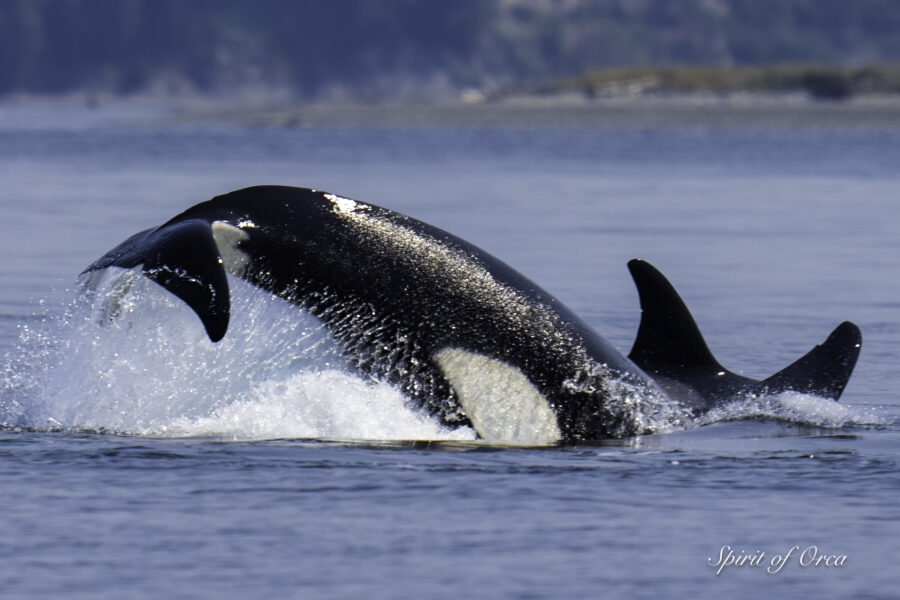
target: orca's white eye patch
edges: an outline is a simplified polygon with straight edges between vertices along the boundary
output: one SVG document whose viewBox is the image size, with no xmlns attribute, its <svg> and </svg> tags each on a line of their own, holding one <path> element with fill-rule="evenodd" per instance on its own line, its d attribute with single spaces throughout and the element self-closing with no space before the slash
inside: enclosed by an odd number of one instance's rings
<svg viewBox="0 0 900 600">
<path fill-rule="evenodd" d="M 500 360 L 458 348 L 445 348 L 434 354 L 434 360 L 454 390 L 466 414 L 480 437 L 485 441 L 527 445 L 545 445 L 557 443 L 562 439 L 556 414 L 547 400 L 519 368 Z"/>
<path fill-rule="evenodd" d="M 223 221 L 214 221 L 211 225 L 212 235 L 220 254 L 225 270 L 233 275 L 240 277 L 244 275 L 250 263 L 250 256 L 238 248 L 239 243 L 249 239 L 249 235 L 241 229 Z"/>
</svg>

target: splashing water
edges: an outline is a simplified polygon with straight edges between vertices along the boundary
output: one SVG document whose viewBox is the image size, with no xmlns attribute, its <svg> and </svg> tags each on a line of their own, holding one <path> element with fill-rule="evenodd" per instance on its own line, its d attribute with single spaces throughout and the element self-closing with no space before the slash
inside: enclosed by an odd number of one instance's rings
<svg viewBox="0 0 900 600">
<path fill-rule="evenodd" d="M 214 410 L 211 415 L 193 419 L 177 419 L 166 429 L 170 435 L 227 435 L 245 439 L 274 438 L 316 438 L 354 440 L 426 439 L 431 440 L 472 440 L 476 436 L 470 428 L 448 430 L 424 413 L 406 409 L 398 409 L 405 400 L 396 390 L 385 384 L 372 385 L 342 371 L 326 370 L 318 372 L 301 372 L 281 381 L 267 381 L 253 388 L 247 397 Z"/>
<path fill-rule="evenodd" d="M 318 321 L 288 302 L 264 293 L 237 278 L 230 278 L 232 306 L 229 334 L 216 345 L 209 341 L 198 318 L 184 303 L 134 271 L 111 269 L 92 283 L 92 294 L 79 290 L 60 313 L 46 317 L 38 327 L 23 326 L 16 355 L 8 357 L 0 382 L 0 424 L 39 429 L 69 429 L 166 436 L 212 435 L 242 439 L 305 438 L 372 439 L 474 439 L 471 429 L 448 430 L 429 416 L 410 407 L 402 394 L 385 383 L 369 382 L 347 373 L 338 348 Z"/>
<path fill-rule="evenodd" d="M 833 400 L 791 391 L 786 391 L 778 394 L 744 397 L 716 407 L 701 415 L 695 419 L 695 425 L 699 426 L 718 422 L 760 418 L 778 420 L 816 427 L 835 429 L 856 425 L 876 425 L 883 424 L 883 420 L 876 414 L 868 414 L 862 409 L 841 404 Z"/>
</svg>

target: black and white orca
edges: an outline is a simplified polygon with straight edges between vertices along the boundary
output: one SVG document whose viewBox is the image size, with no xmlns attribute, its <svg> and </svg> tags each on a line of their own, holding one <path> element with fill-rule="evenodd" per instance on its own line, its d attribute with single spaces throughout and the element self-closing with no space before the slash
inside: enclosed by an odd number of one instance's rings
<svg viewBox="0 0 900 600">
<path fill-rule="evenodd" d="M 697 413 L 739 395 L 798 391 L 838 400 L 854 368 L 862 344 L 859 328 L 848 321 L 838 326 L 823 343 L 780 372 L 760 382 L 728 371 L 713 357 L 685 304 L 662 274 L 647 262 L 632 259 L 628 266 L 639 291 L 642 317 L 634 346 L 626 357 L 559 301 L 497 258 L 461 239 L 425 223 L 381 207 L 316 190 L 277 186 L 260 186 L 235 191 L 194 206 L 160 226 L 137 233 L 88 267 L 83 275 L 113 267 L 134 268 L 187 303 L 200 318 L 211 341 L 225 337 L 231 313 L 227 272 L 293 303 L 317 317 L 331 333 L 352 366 L 362 374 L 392 383 L 417 405 L 449 426 L 471 426 L 482 439 L 497 442 L 539 444 L 570 443 L 645 433 L 632 405 L 648 394 Z"/>
</svg>

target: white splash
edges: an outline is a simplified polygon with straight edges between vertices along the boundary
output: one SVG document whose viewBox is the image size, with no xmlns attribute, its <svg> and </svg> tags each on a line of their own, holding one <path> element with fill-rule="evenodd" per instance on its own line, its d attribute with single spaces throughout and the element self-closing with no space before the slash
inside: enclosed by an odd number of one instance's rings
<svg viewBox="0 0 900 600">
<path fill-rule="evenodd" d="M 733 401 L 715 408 L 700 416 L 695 421 L 695 425 L 704 425 L 718 422 L 760 418 L 780 420 L 810 426 L 836 429 L 856 425 L 873 425 L 882 424 L 883 420 L 875 413 L 867 413 L 861 408 L 839 403 L 834 400 L 791 391 L 787 391 L 778 394 L 738 398 Z"/>
<path fill-rule="evenodd" d="M 282 381 L 267 381 L 254 388 L 247 397 L 215 410 L 207 417 L 177 419 L 159 433 L 167 435 L 230 437 L 234 439 L 319 438 L 338 440 L 474 440 L 475 432 L 468 428 L 450 430 L 442 427 L 426 414 L 408 409 L 401 393 L 385 383 L 368 383 L 342 371 L 329 370 L 317 372 L 301 372 Z"/>
<path fill-rule="evenodd" d="M 111 268 L 105 277 L 94 280 L 94 298 L 78 293 L 65 310 L 36 327 L 22 327 L 20 348 L 0 372 L 0 424 L 41 429 L 95 430 L 157 436 L 219 436 L 241 439 L 302 438 L 355 439 L 473 439 L 472 430 L 445 430 L 438 421 L 409 406 L 403 395 L 388 385 L 370 383 L 348 373 L 336 345 L 318 321 L 292 304 L 264 293 L 239 279 L 229 278 L 233 309 L 228 334 L 216 345 L 208 340 L 199 319 L 183 302 L 139 274 Z M 129 285 L 121 286 L 123 274 Z M 115 303 L 105 301 L 111 293 Z"/>
</svg>

